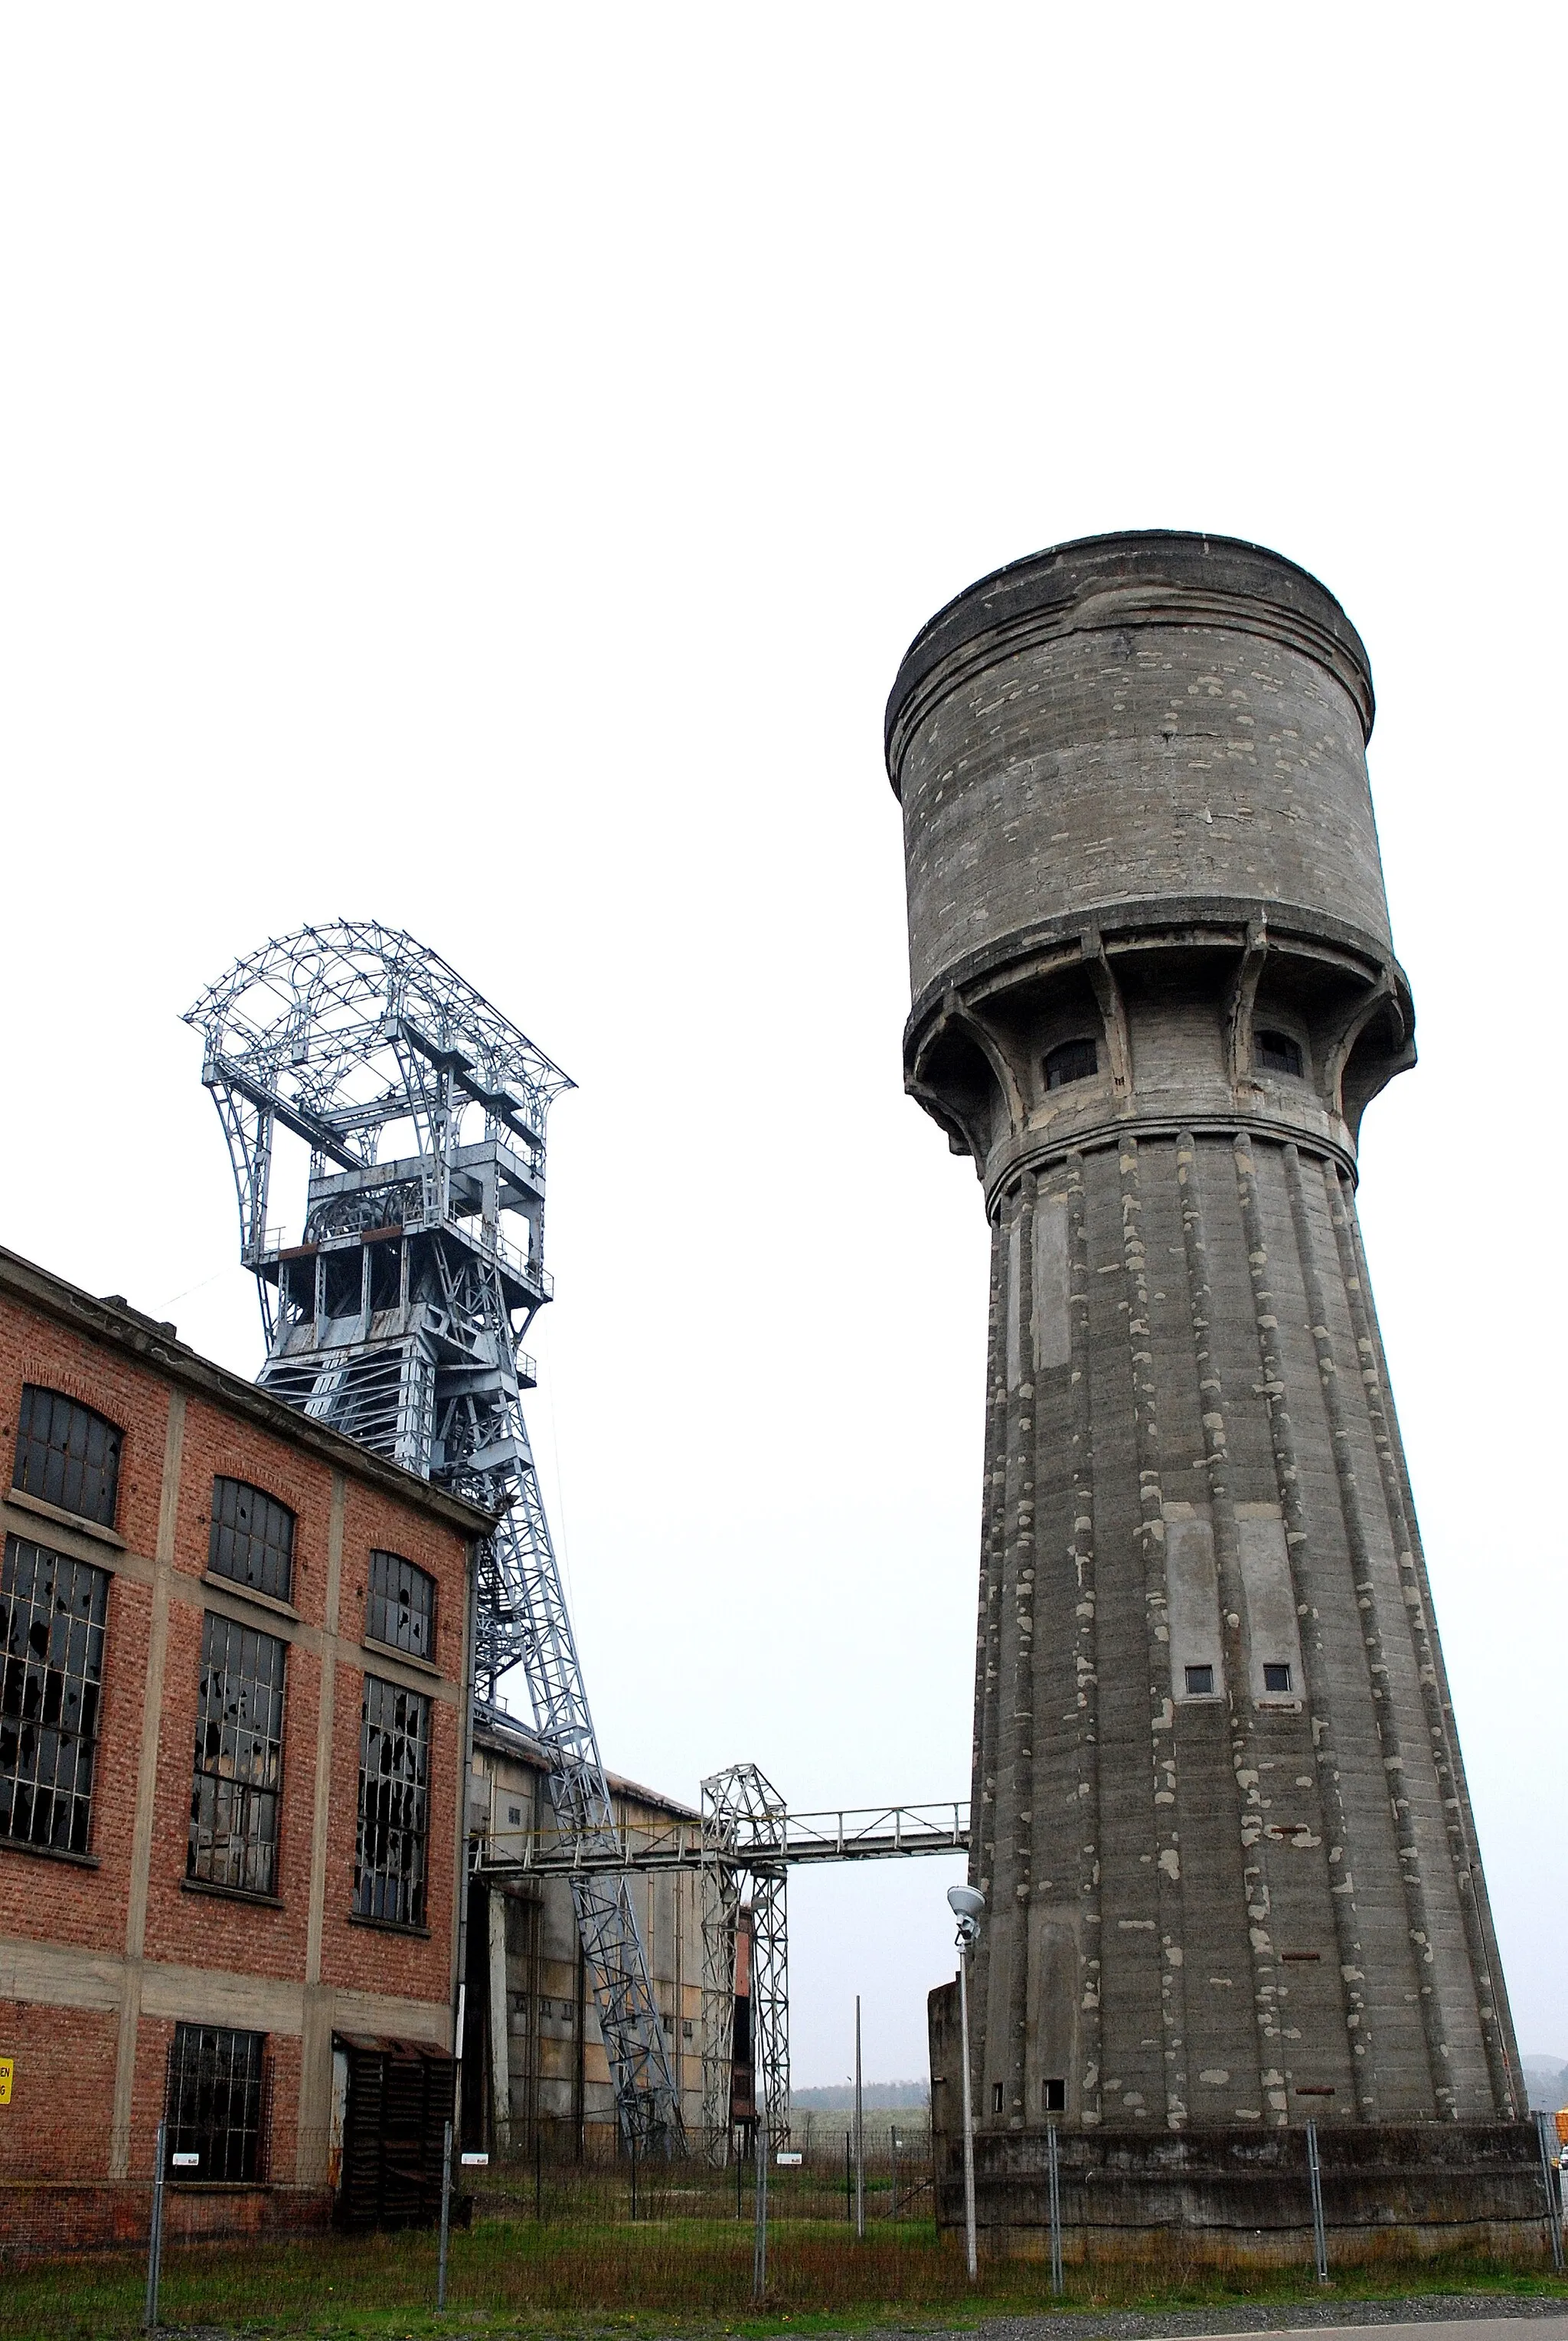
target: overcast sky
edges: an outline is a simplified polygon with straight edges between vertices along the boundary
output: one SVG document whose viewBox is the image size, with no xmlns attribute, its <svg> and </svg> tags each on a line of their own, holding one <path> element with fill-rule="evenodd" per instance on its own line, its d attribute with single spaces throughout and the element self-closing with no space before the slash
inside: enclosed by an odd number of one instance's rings
<svg viewBox="0 0 1568 2341">
<path fill-rule="evenodd" d="M 163 6 L 10 9 L 0 22 L 0 608 L 5 1035 L 0 1240 L 98 1292 L 119 1291 L 247 1374 L 260 1355 L 224 1150 L 181 1010 L 231 959 L 303 921 L 374 915 L 439 950 L 578 1079 L 552 1117 L 549 1254 L 560 1298 L 537 1326 L 533 1423 L 606 1761 L 676 1794 L 749 1756 L 800 1807 L 967 1795 L 987 1262 L 978 1187 L 899 1085 L 908 984 L 898 817 L 881 764 L 880 711 L 904 644 L 930 612 L 984 571 L 1056 539 L 1133 525 L 1204 528 L 1275 545 L 1336 592 L 1370 648 L 1380 708 L 1370 756 L 1397 945 L 1415 989 L 1422 1061 L 1367 1117 L 1362 1208 L 1523 2048 L 1568 2057 L 1562 1221 L 1563 513 L 1561 25 L 1546 9 L 895 6 Z M 923 2072 L 925 1991 L 953 1968 L 943 1864 L 800 1877 L 792 1889 L 796 2080 L 841 2077 L 860 1988 L 870 2076 Z"/>
</svg>

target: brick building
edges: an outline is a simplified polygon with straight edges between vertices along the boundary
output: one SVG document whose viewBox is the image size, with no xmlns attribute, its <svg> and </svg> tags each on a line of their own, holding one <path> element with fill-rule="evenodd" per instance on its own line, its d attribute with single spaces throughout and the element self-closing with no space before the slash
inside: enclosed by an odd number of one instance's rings
<svg viewBox="0 0 1568 2341">
<path fill-rule="evenodd" d="M 76 2241 L 142 2229 L 159 2119 L 167 2107 L 177 2230 L 325 2218 L 341 2182 L 366 2216 L 415 2215 L 431 2117 L 452 2102 L 473 1547 L 487 1519 L 202 1358 L 119 1300 L 99 1300 L 0 1250 L 0 1425 L 10 1441 L 0 1599 L 0 2056 L 15 2066 L 10 2104 L 0 2107 L 0 2238 L 53 2228 Z"/>
</svg>

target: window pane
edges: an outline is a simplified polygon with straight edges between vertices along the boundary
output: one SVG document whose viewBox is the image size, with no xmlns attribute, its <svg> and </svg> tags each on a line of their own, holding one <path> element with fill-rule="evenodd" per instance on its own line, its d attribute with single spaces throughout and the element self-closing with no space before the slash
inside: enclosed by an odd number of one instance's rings
<svg viewBox="0 0 1568 2341">
<path fill-rule="evenodd" d="M 186 1873 L 188 1877 L 260 1894 L 275 1893 L 286 1646 L 280 1640 L 208 1612 L 204 1619 Z"/>
<path fill-rule="evenodd" d="M 291 1599 L 294 1515 L 263 1491 L 230 1478 L 216 1478 L 213 1484 L 208 1562 L 209 1571 L 285 1601 Z"/>
<path fill-rule="evenodd" d="M 1299 1078 L 1304 1074 L 1304 1060 L 1302 1049 L 1294 1038 L 1277 1031 L 1263 1031 L 1257 1034 L 1255 1045 L 1255 1061 L 1257 1068 Z"/>
<path fill-rule="evenodd" d="M 1066 1042 L 1053 1049 L 1044 1061 L 1047 1089 L 1054 1090 L 1078 1081 L 1094 1077 L 1097 1071 L 1097 1053 L 1096 1044 L 1091 1037 Z"/>
<path fill-rule="evenodd" d="M 5 1669 L 0 1683 L 0 1836 L 58 1850 L 87 1852 L 109 1573 L 14 1537 L 7 1537 L 0 1576 L 0 1645 Z"/>
<path fill-rule="evenodd" d="M 38 1386 L 25 1385 L 22 1395 L 13 1479 L 14 1487 L 61 1509 L 112 1527 L 114 1519 L 121 1431 L 87 1408 L 62 1394 Z"/>
<path fill-rule="evenodd" d="M 364 1679 L 354 1908 L 357 1914 L 408 1925 L 425 1924 L 430 1701 L 422 1696 L 368 1674 Z"/>
<path fill-rule="evenodd" d="M 179 2023 L 170 2052 L 165 2108 L 169 2169 L 174 2170 L 174 2156 L 196 2154 L 197 2164 L 180 2166 L 182 2175 L 208 2182 L 253 2180 L 263 2173 L 263 2035 Z"/>
<path fill-rule="evenodd" d="M 434 1658 L 435 1586 L 433 1579 L 410 1562 L 392 1553 L 377 1550 L 371 1553 L 366 1629 L 368 1636 L 425 1659 Z"/>
</svg>

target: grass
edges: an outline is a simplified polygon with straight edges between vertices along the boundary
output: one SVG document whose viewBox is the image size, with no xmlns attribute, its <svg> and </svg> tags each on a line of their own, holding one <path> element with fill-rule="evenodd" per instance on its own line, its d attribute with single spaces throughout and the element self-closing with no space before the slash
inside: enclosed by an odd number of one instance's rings
<svg viewBox="0 0 1568 2341">
<path fill-rule="evenodd" d="M 1170 2249 L 1152 2262 L 1068 2269 L 1067 2300 L 1053 2303 L 1044 2266 L 1017 2260 L 983 2266 L 979 2288 L 968 2287 L 960 2251 L 935 2242 L 929 2223 L 886 2223 L 858 2244 L 842 2225 L 799 2220 L 770 2235 L 769 2297 L 760 2311 L 751 2305 L 751 2239 L 748 2226 L 710 2219 L 536 2225 L 488 2219 L 452 2237 L 448 2312 L 435 2315 L 435 2242 L 428 2234 L 171 2247 L 165 2253 L 161 2320 L 173 2333 L 258 2335 L 278 2341 L 393 2341 L 452 2334 L 489 2341 L 539 2336 L 818 2333 L 854 2326 L 972 2325 L 987 2316 L 1045 2314 L 1059 2306 L 1087 2313 L 1121 2307 L 1159 2312 L 1322 2301 L 1310 2269 L 1215 2269 Z M 112 2341 L 140 2333 L 145 2266 L 137 2256 L 101 2256 L 11 2267 L 0 2280 L 0 2336 L 30 2341 Z M 1336 2302 L 1434 2293 L 1514 2294 L 1568 2299 L 1568 2286 L 1539 2267 L 1470 2256 L 1416 2262 L 1393 2256 L 1343 2272 L 1328 2296 Z"/>
</svg>

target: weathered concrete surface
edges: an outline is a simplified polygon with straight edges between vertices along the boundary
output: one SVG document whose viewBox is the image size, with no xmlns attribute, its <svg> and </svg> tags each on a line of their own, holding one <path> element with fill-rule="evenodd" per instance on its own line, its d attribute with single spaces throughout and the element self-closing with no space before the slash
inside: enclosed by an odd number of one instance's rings
<svg viewBox="0 0 1568 2341">
<path fill-rule="evenodd" d="M 1414 1057 L 1409 985 L 1394 960 L 1364 752 L 1374 704 L 1365 650 L 1332 595 L 1259 548 L 1157 533 L 1060 547 L 969 589 L 916 641 L 888 702 L 888 767 L 904 810 L 914 1004 L 906 1034 L 907 1085 L 976 1164 L 994 1234 L 974 1758 L 975 1878 L 988 1897 L 974 1980 L 976 2116 L 987 2139 L 1032 2132 L 1061 2087 L 1068 2127 L 1184 2131 L 1513 2121 L 1525 2104 L 1412 1503 L 1355 1218 L 1356 1139 L 1365 1105 Z"/>
</svg>

